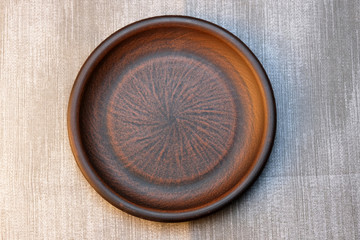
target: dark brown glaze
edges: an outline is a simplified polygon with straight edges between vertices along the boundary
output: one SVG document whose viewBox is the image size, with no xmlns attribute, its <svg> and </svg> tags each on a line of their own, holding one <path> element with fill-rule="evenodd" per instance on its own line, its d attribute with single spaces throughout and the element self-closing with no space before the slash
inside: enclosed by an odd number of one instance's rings
<svg viewBox="0 0 360 240">
<path fill-rule="evenodd" d="M 191 56 L 183 56 L 170 52 L 144 60 L 123 75 L 121 80 L 111 94 L 107 111 L 107 123 L 109 140 L 119 160 L 129 170 L 151 182 L 155 182 L 159 184 L 179 184 L 199 178 L 213 169 L 224 157 L 232 145 L 236 126 L 236 116 L 235 105 L 228 87 L 214 67 Z"/>
<path fill-rule="evenodd" d="M 79 166 L 88 180 L 99 193 L 115 206 L 136 216 L 159 221 L 184 221 L 205 215 L 218 209 L 245 190 L 260 172 L 270 152 L 274 137 L 276 120 L 274 99 L 266 74 L 254 56 L 242 42 L 226 31 L 210 23 L 194 18 L 174 16 L 164 16 L 141 21 L 123 28 L 104 41 L 90 56 L 79 73 L 70 98 L 68 118 L 70 143 Z"/>
</svg>

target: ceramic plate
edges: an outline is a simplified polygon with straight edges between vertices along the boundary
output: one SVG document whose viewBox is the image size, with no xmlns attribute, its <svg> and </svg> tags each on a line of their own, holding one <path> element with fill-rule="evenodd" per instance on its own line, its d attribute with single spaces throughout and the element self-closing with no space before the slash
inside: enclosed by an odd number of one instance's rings
<svg viewBox="0 0 360 240">
<path fill-rule="evenodd" d="M 275 102 L 268 78 L 260 63 L 248 48 L 236 37 L 222 28 L 206 21 L 189 17 L 173 16 L 163 16 L 143 20 L 132 24 L 116 32 L 99 45 L 88 58 L 81 69 L 73 86 L 68 108 L 68 127 L 71 146 L 77 162 L 83 174 L 98 193 L 116 207 L 136 216 L 157 221 L 185 221 L 206 215 L 222 207 L 244 191 L 258 176 L 268 157 L 273 143 L 276 123 Z"/>
</svg>

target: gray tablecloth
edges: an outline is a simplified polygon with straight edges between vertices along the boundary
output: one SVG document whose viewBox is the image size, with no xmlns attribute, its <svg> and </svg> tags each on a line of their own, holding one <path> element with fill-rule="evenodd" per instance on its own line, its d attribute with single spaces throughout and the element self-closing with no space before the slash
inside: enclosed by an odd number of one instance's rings
<svg viewBox="0 0 360 240">
<path fill-rule="evenodd" d="M 336 1 L 294 0 L 269 1 L 265 0 L 243 1 L 152 0 L 130 1 L 14 1 L 6 0 L 0 2 L 0 204 L 0 239 L 241 239 L 360 239 L 360 127 L 359 123 L 360 111 L 360 2 L 353 0 Z M 268 74 L 276 96 L 278 116 L 277 134 L 272 154 L 262 175 L 249 191 L 224 210 L 205 218 L 191 222 L 172 224 L 150 222 L 133 217 L 114 208 L 97 194 L 86 181 L 76 165 L 68 143 L 66 124 L 66 112 L 68 99 L 74 79 L 83 62 L 93 49 L 110 34 L 129 23 L 143 18 L 163 14 L 176 14 L 200 17 L 225 27 L 245 42 L 261 61 Z"/>
</svg>

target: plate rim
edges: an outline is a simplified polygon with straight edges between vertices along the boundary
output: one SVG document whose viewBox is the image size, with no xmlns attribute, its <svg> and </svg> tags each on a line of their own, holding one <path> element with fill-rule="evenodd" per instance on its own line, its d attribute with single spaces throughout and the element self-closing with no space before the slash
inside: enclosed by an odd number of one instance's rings
<svg viewBox="0 0 360 240">
<path fill-rule="evenodd" d="M 263 169 L 271 153 L 275 138 L 277 117 L 276 110 L 276 104 L 273 90 L 268 77 L 262 65 L 253 52 L 237 37 L 227 30 L 215 24 L 205 20 L 188 16 L 176 15 L 163 15 L 140 20 L 126 26 L 116 31 L 98 45 L 88 57 L 82 66 L 73 85 L 68 103 L 67 120 L 68 135 L 72 151 L 78 166 L 85 177 L 90 184 L 103 198 L 116 207 L 132 215 L 149 220 L 165 222 L 175 222 L 192 220 L 201 217 L 205 216 L 222 208 L 240 195 L 248 188 L 249 188 L 258 177 Z M 150 210 L 146 208 L 127 201 L 122 198 L 102 181 L 90 164 L 82 144 L 79 126 L 79 112 L 83 91 L 89 77 L 95 67 L 108 52 L 115 46 L 125 38 L 150 26 L 165 25 L 171 23 L 177 23 L 189 25 L 206 30 L 219 36 L 230 43 L 240 51 L 249 62 L 258 77 L 264 92 L 265 102 L 268 110 L 267 129 L 264 144 L 260 150 L 261 152 L 256 163 L 251 171 L 241 184 L 238 185 L 234 190 L 224 197 L 213 203 L 204 207 L 184 212 L 170 212 Z"/>
</svg>

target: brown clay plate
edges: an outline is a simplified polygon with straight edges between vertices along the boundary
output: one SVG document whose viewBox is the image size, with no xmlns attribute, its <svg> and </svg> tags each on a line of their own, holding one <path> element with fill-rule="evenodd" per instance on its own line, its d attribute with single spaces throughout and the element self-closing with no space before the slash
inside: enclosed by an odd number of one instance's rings
<svg viewBox="0 0 360 240">
<path fill-rule="evenodd" d="M 162 16 L 139 21 L 116 32 L 99 45 L 88 58 L 78 74 L 70 97 L 68 113 L 68 127 L 71 146 L 77 162 L 83 174 L 98 193 L 115 206 L 135 216 L 157 221 L 184 221 L 206 215 L 222 207 L 244 191 L 257 177 L 269 156 L 274 138 L 276 122 L 275 103 L 271 87 L 266 74 L 260 63 L 244 43 L 223 28 L 199 19 L 177 16 Z"/>
</svg>

